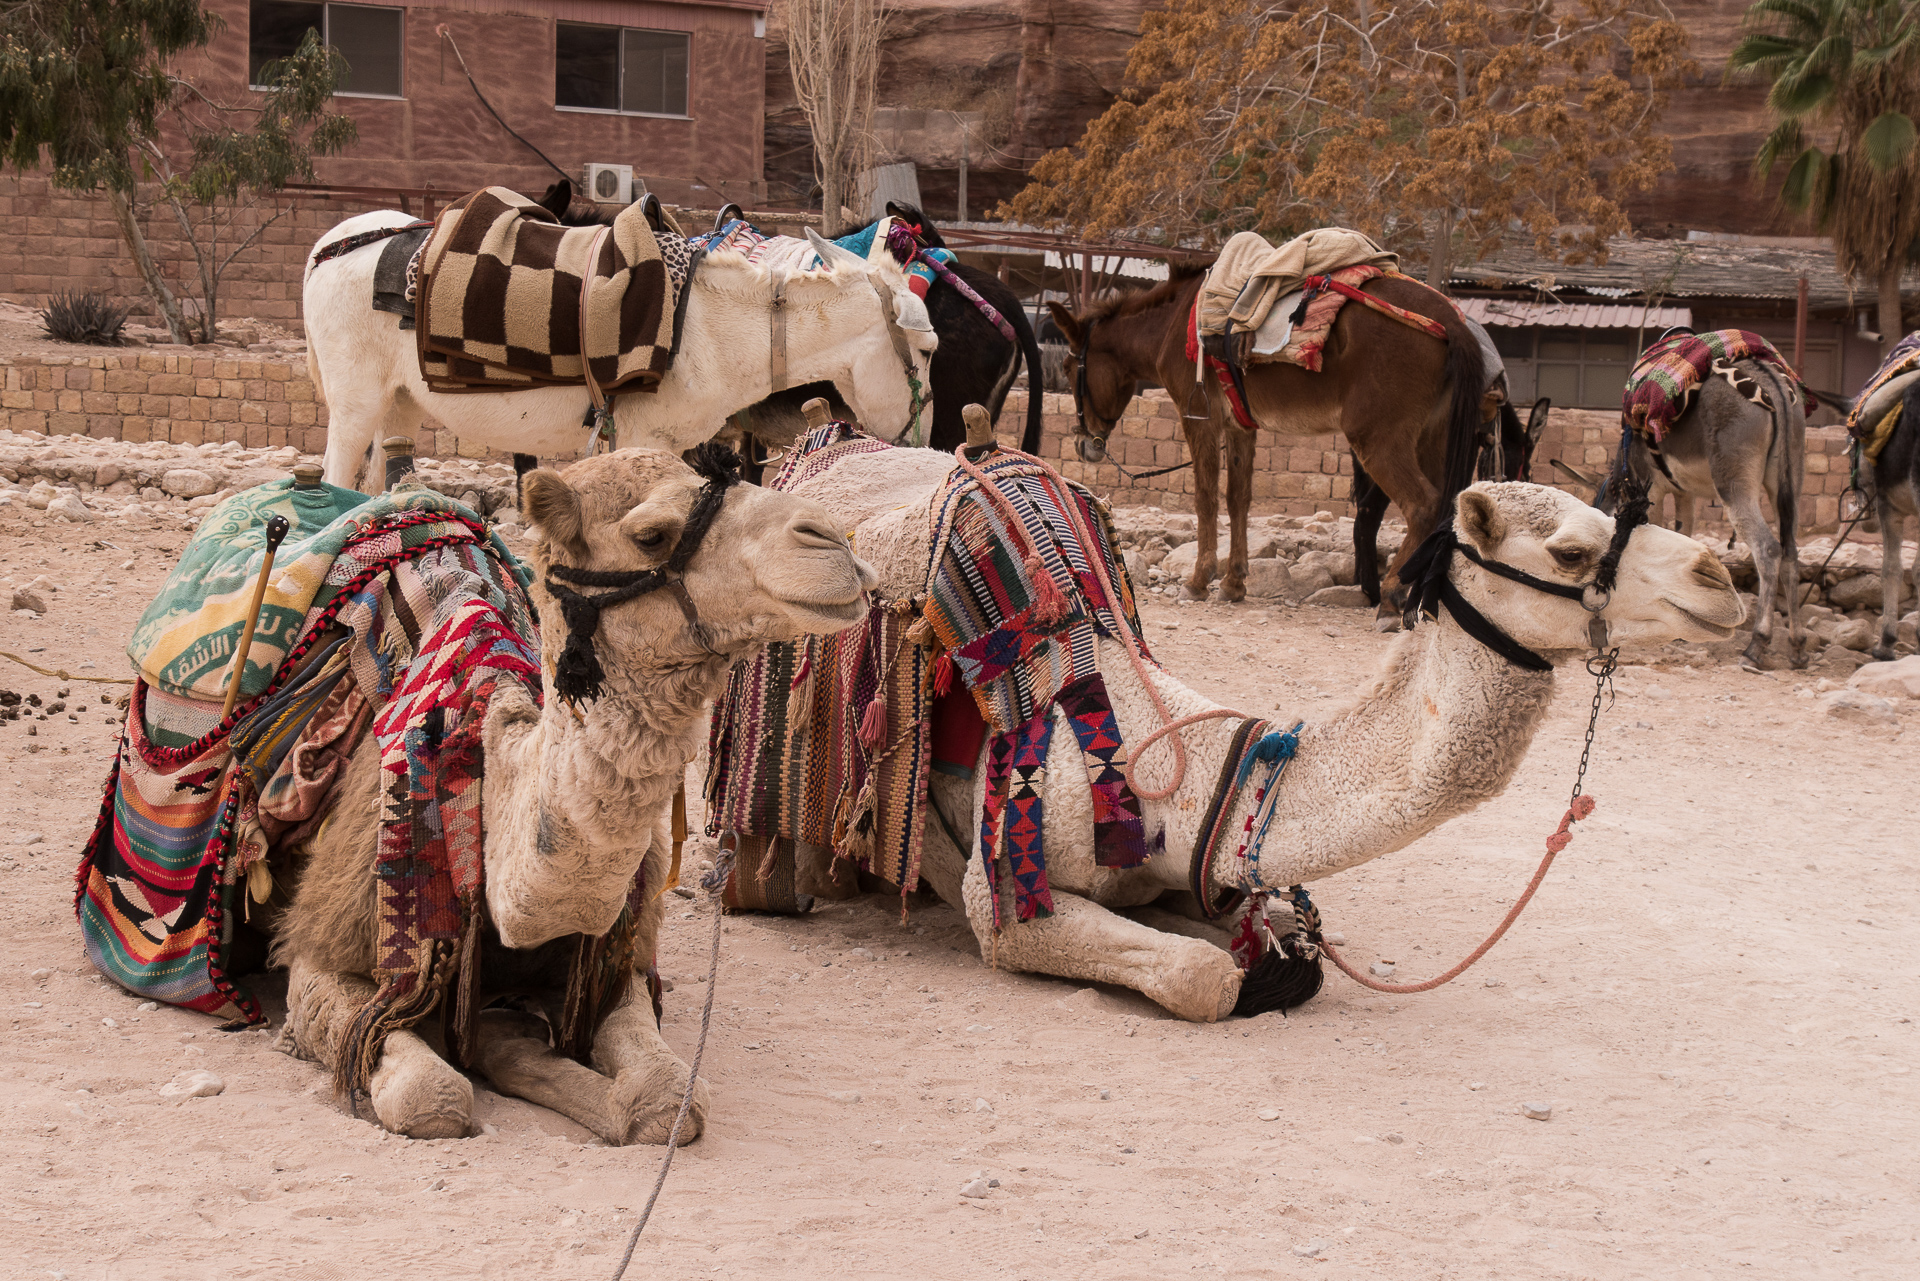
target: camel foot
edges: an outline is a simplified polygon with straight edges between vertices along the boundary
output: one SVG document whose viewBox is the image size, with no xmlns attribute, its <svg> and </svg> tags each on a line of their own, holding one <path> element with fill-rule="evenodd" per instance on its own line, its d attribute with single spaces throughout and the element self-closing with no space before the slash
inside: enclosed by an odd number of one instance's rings
<svg viewBox="0 0 1920 1281">
<path fill-rule="evenodd" d="M 609 1125 L 603 1137 L 618 1145 L 667 1143 L 687 1085 L 688 1069 L 677 1061 L 653 1064 L 649 1069 L 624 1069 L 613 1083 L 609 1098 Z M 696 1081 L 686 1120 L 682 1125 L 677 1145 L 684 1146 L 698 1138 L 703 1131 L 711 1096 L 706 1080 Z"/>
<path fill-rule="evenodd" d="M 1184 1021 L 1215 1023 L 1231 1013 L 1237 1001 L 1243 975 L 1229 953 L 1207 942 L 1192 939 L 1167 947 L 1155 963 L 1160 973 L 1142 989 L 1144 994 Z"/>
<path fill-rule="evenodd" d="M 467 1078 L 443 1060 L 414 1033 L 403 1031 L 390 1034 L 368 1085 L 375 1115 L 385 1129 L 412 1139 L 462 1138 L 469 1132 L 473 1107 L 473 1089 Z"/>
</svg>

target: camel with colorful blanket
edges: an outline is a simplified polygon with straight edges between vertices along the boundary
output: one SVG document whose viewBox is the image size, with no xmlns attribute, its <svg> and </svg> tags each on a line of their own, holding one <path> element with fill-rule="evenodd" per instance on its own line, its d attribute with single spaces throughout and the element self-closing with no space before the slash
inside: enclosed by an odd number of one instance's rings
<svg viewBox="0 0 1920 1281">
<path fill-rule="evenodd" d="M 834 423 L 799 443 L 773 486 L 824 504 L 881 576 L 873 613 L 858 629 L 769 649 L 738 671 L 716 710 L 710 742 L 710 823 L 743 854 L 732 896 L 742 902 L 820 855 L 850 859 L 903 890 L 925 881 L 965 914 L 996 967 L 1132 986 L 1183 1019 L 1206 1021 L 1300 1003 L 1320 987 L 1318 923 L 1304 885 L 1394 850 L 1502 792 L 1541 722 L 1555 688 L 1554 665 L 1589 646 L 1727 638 L 1744 612 L 1726 571 L 1708 551 L 1667 529 L 1622 525 L 1559 491 L 1518 482 L 1474 485 L 1404 569 L 1428 621 L 1395 643 L 1378 680 L 1352 707 L 1321 722 L 1223 708 L 1161 669 L 1141 635 L 1132 592 L 1098 499 L 1017 450 L 948 454 L 890 447 Z"/>
<path fill-rule="evenodd" d="M 134 639 L 139 681 L 99 825 L 82 861 L 77 908 L 89 956 L 122 987 L 245 1025 L 266 1017 L 242 979 L 248 930 L 265 930 L 288 973 L 286 1044 L 329 1070 L 338 1091 L 393 1132 L 421 1138 L 461 1136 L 471 1127 L 473 1069 L 500 1090 L 566 1114 L 612 1144 L 667 1141 L 691 1074 L 661 1038 L 654 953 L 681 846 L 668 814 L 708 706 L 733 665 L 765 644 L 859 624 L 874 577 L 817 502 L 738 483 L 738 458 L 708 443 L 687 463 L 666 451 L 623 450 L 526 476 L 523 506 L 535 534 L 531 575 L 463 507 L 411 486 L 374 499 L 328 487 L 277 482 L 236 496 L 214 512 Z M 240 704 L 223 716 L 218 699 L 247 613 L 263 618 L 240 674 Z M 271 515 L 293 525 L 279 569 L 262 573 L 263 531 Z M 709 1097 L 697 1082 L 681 1139 L 700 1133 Z"/>
</svg>

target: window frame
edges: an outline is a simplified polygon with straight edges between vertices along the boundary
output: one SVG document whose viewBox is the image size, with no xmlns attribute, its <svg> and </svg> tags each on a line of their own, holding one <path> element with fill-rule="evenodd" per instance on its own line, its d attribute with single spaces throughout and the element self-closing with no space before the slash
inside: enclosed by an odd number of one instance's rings
<svg viewBox="0 0 1920 1281">
<path fill-rule="evenodd" d="M 629 110 L 624 107 L 607 108 L 564 105 L 557 101 L 557 82 L 554 110 L 560 112 L 673 120 L 693 120 L 694 86 L 692 47 L 693 32 L 663 28 L 629 27 L 622 25 L 555 19 L 553 53 L 556 82 L 559 74 L 558 57 L 558 33 L 561 26 L 602 28 L 618 33 L 614 79 L 614 92 L 617 99 L 622 96 L 625 82 L 626 42 L 623 35 L 630 31 L 681 37 L 686 43 L 686 99 L 687 109 L 683 114 Z"/>
<path fill-rule="evenodd" d="M 400 92 L 395 94 L 350 90 L 336 90 L 332 96 L 388 101 L 405 101 L 408 68 L 405 31 L 407 6 L 401 5 L 360 3 L 356 0 L 337 0 L 340 7 L 383 10 L 401 15 L 398 44 Z M 331 47 L 331 11 L 336 5 L 336 0 L 321 0 L 322 14 L 322 44 Z M 247 88 L 253 92 L 268 92 L 271 87 L 250 83 Z M 251 62 L 251 13 L 249 19 L 249 53 Z M 251 83 L 251 72 L 248 78 Z"/>
</svg>

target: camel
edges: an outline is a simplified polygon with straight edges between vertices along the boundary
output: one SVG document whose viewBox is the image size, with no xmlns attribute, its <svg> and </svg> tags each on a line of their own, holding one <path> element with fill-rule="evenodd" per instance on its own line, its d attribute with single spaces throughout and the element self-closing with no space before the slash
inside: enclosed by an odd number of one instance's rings
<svg viewBox="0 0 1920 1281">
<path fill-rule="evenodd" d="M 615 395 L 612 409 L 618 445 L 684 451 L 719 434 L 731 413 L 765 398 L 774 390 L 775 329 L 784 332 L 783 385 L 831 380 L 873 429 L 893 436 L 926 419 L 893 340 L 903 338 L 914 377 L 925 390 L 936 339 L 926 306 L 891 259 L 870 262 L 809 232 L 826 269 L 782 275 L 727 252 L 706 257 L 693 277 L 673 366 L 650 392 Z M 324 478 L 330 484 L 353 487 L 377 438 L 412 434 L 423 416 L 433 418 L 462 439 L 532 458 L 577 455 L 589 441 L 581 421 L 591 402 L 584 384 L 467 395 L 429 391 L 421 375 L 415 333 L 399 329 L 400 317 L 371 309 L 373 279 L 380 256 L 376 243 L 306 268 L 303 289 L 310 375 L 330 411 Z M 410 217 L 381 210 L 347 219 L 322 235 L 316 249 L 348 236 L 409 224 Z M 781 324 L 774 324 L 776 288 L 785 282 Z"/>
<path fill-rule="evenodd" d="M 635 957 L 649 965 L 660 929 L 670 847 L 668 804 L 701 740 L 705 711 L 734 662 L 771 640 L 836 632 L 865 618 L 865 590 L 876 581 L 827 512 L 815 501 L 735 484 L 675 586 L 604 608 L 594 643 L 606 674 L 600 696 L 577 704 L 550 692 L 541 709 L 519 685 L 502 684 L 484 722 L 484 900 L 489 921 L 482 961 L 487 993 L 543 1004 L 552 1021 L 573 935 L 602 936 L 618 918 L 643 860 L 649 892 L 637 923 Z M 356 750 L 275 932 L 275 960 L 290 967 L 287 1031 L 296 1052 L 331 1068 L 356 1014 L 374 992 L 376 918 L 372 867 L 380 808 L 379 752 L 369 735 Z M 548 583 L 549 568 L 633 573 L 665 564 L 703 488 L 693 469 L 663 450 L 622 450 L 525 477 L 523 508 L 533 538 L 534 602 L 545 620 L 540 649 L 549 692 L 571 630 Z M 545 1021 L 518 1009 L 488 1010 L 480 1016 L 476 1066 L 500 1091 L 564 1113 L 612 1144 L 666 1141 L 689 1071 L 663 1042 L 644 994 L 608 1014 L 592 1041 L 591 1068 L 548 1047 Z M 369 1082 L 373 1113 L 387 1130 L 417 1138 L 464 1136 L 472 1120 L 472 1085 L 414 1030 L 391 1031 Z M 700 1082 L 682 1138 L 698 1136 L 709 1102 Z"/>
<path fill-rule="evenodd" d="M 1219 706 L 1163 670 L 1130 663 L 1124 638 L 1099 645 L 1099 665 L 1133 766 L 1151 857 L 1141 866 L 1119 869 L 1095 865 L 1093 797 L 1074 764 L 1049 771 L 1042 837 L 1055 914 L 995 930 L 990 892 L 981 862 L 946 834 L 979 832 L 985 791 L 985 748 L 970 782 L 936 772 L 929 792 L 941 820 L 926 824 L 921 873 L 943 900 L 965 911 L 983 952 L 1000 968 L 1130 986 L 1186 1021 L 1214 1022 L 1234 1010 L 1244 978 L 1218 933 L 1193 924 L 1200 906 L 1190 887 L 1197 836 L 1238 726 L 1239 716 L 1202 720 L 1184 727 L 1186 767 L 1168 796 L 1153 800 L 1148 793 L 1173 781 L 1170 745 L 1139 746 L 1164 723 L 1145 685 L 1150 680 L 1171 719 L 1214 713 Z M 1393 643 L 1377 681 L 1349 708 L 1300 729 L 1297 754 L 1284 773 L 1258 873 L 1268 887 L 1317 880 L 1398 849 L 1504 791 L 1548 709 L 1556 684 L 1552 669 L 1526 670 L 1475 640 L 1447 608 Z M 1610 645 L 1728 638 L 1745 612 L 1727 571 L 1707 550 L 1673 532 L 1645 525 L 1632 529 L 1618 562 L 1618 581 L 1596 615 L 1582 607 L 1580 586 L 1591 583 L 1616 531 L 1613 519 L 1555 489 L 1521 482 L 1479 483 L 1458 496 L 1452 521 L 1464 550 L 1571 591 L 1570 600 L 1494 574 L 1462 553 L 1441 566 L 1461 598 L 1519 645 L 1565 661 L 1587 647 L 1591 623 L 1605 622 Z M 929 507 L 952 464 L 927 450 L 898 450 L 852 457 L 793 491 L 824 503 L 880 571 L 882 595 L 896 599 L 924 589 Z M 1228 847 L 1213 863 L 1208 895 L 1248 889 L 1250 872 Z M 1239 834 L 1254 804 L 1253 785 L 1229 794 L 1223 831 Z M 1054 743 L 1074 741 L 1057 708 Z M 1272 723 L 1283 731 L 1295 718 L 1280 714 Z"/>
</svg>

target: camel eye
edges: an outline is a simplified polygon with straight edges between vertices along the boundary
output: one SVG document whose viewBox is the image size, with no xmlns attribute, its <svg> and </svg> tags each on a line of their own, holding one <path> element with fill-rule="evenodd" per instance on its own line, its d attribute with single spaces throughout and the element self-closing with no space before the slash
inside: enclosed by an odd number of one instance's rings
<svg viewBox="0 0 1920 1281">
<path fill-rule="evenodd" d="M 1580 565 L 1587 557 L 1586 550 L 1578 548 L 1549 548 L 1550 552 L 1558 563 L 1565 567 L 1574 567 Z"/>
<path fill-rule="evenodd" d="M 641 549 L 649 551 L 656 551 L 662 548 L 667 540 L 665 532 L 658 529 L 651 529 L 635 535 L 635 542 Z"/>
</svg>

